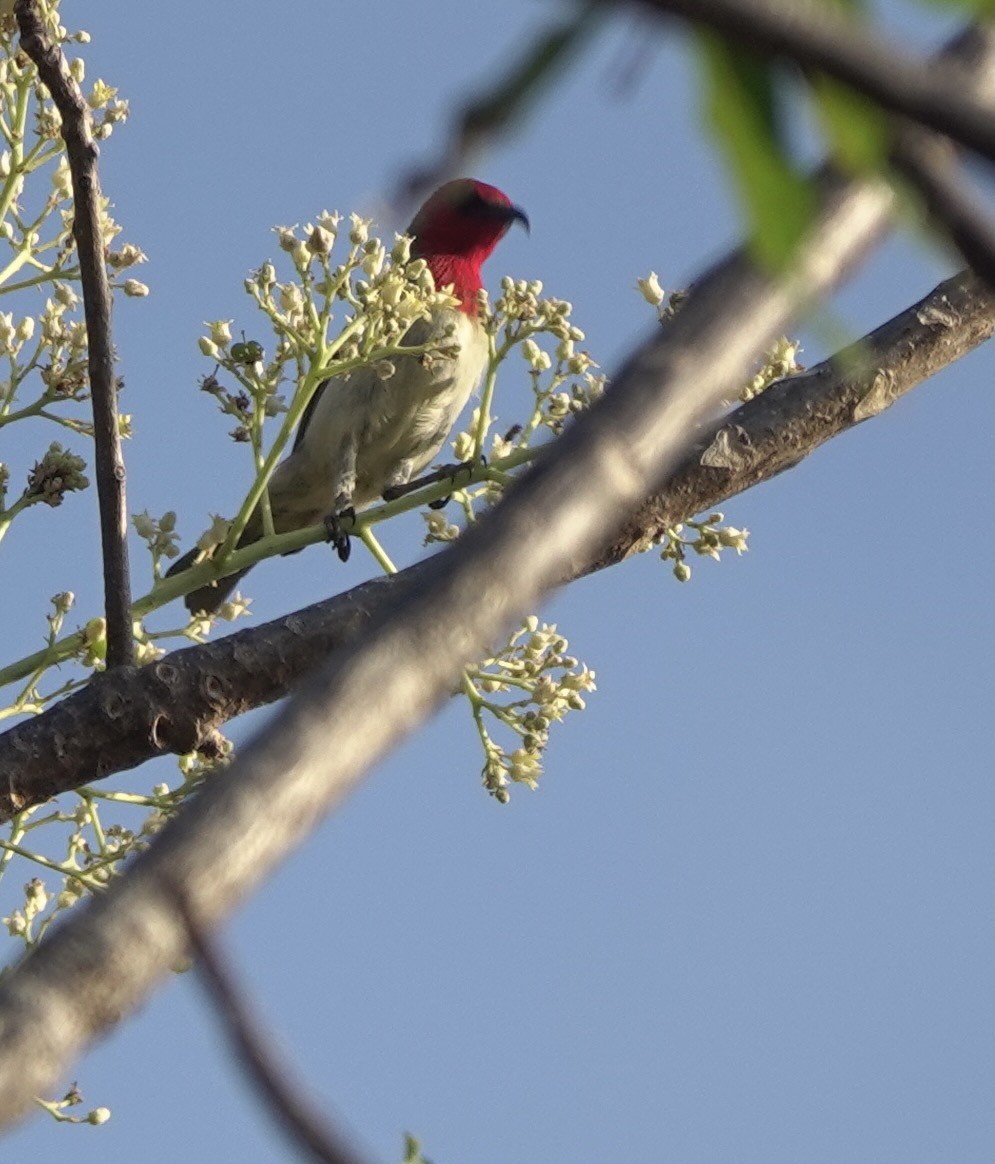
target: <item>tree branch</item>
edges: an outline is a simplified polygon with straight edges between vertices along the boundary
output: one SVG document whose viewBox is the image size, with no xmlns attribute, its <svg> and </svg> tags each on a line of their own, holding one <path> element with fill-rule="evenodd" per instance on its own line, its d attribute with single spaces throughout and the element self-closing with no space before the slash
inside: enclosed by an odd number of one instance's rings
<svg viewBox="0 0 995 1164">
<path fill-rule="evenodd" d="M 58 794 L 169 752 L 183 753 L 210 742 L 212 734 L 237 715 L 284 697 L 311 671 L 365 632 L 372 619 L 419 583 L 429 563 L 423 562 L 389 578 L 380 578 L 276 620 L 208 643 L 180 650 L 130 675 L 102 674 L 56 706 L 0 734 L 0 770 L 6 778 L 0 793 L 0 820 Z M 995 300 L 970 273 L 962 272 L 849 348 L 802 374 L 779 382 L 725 418 L 720 428 L 694 447 L 661 493 L 651 497 L 573 577 L 611 566 L 652 546 L 669 527 L 723 504 L 729 498 L 798 464 L 820 445 L 891 405 L 901 396 L 990 337 L 995 331 Z"/>
<path fill-rule="evenodd" d="M 948 143 L 934 136 L 910 129 L 903 134 L 899 146 L 892 154 L 892 165 L 914 188 L 922 200 L 927 214 L 940 235 L 946 235 L 972 269 L 995 293 L 995 221 L 989 216 L 969 185 L 966 173 L 958 168 L 956 158 Z"/>
<path fill-rule="evenodd" d="M 962 83 L 962 65 L 946 57 L 918 60 L 895 49 L 866 22 L 852 20 L 831 4 L 800 4 L 795 0 L 639 0 L 645 6 L 663 15 L 673 15 L 713 29 L 735 43 L 765 54 L 785 57 L 803 66 L 818 69 L 872 98 L 882 107 L 951 138 L 995 164 L 995 118 L 990 107 Z M 973 36 L 991 41 L 995 34 L 991 27 L 973 29 Z"/>
<path fill-rule="evenodd" d="M 127 514 L 125 496 L 125 471 L 118 425 L 117 398 L 111 330 L 112 299 L 107 277 L 100 219 L 101 190 L 97 166 L 99 151 L 92 134 L 89 107 L 70 71 L 60 48 L 49 38 L 34 0 L 18 0 L 15 7 L 22 49 L 34 63 L 62 118 L 61 132 L 65 142 L 73 189 L 73 231 L 79 258 L 88 346 L 88 364 L 94 424 L 95 472 L 100 518 L 107 631 L 107 664 L 110 668 L 133 664 L 133 635 L 127 543 Z"/>
<path fill-rule="evenodd" d="M 404 210 L 420 201 L 428 191 L 460 172 L 469 160 L 490 146 L 524 116 L 590 36 L 603 12 L 599 0 L 585 0 L 583 5 L 536 36 L 492 85 L 466 101 L 457 111 L 444 150 L 434 162 L 412 169 L 403 176 L 394 199 L 395 206 Z"/>
<path fill-rule="evenodd" d="M 0 981 L 0 1123 L 18 1117 L 87 1043 L 133 1008 L 165 973 L 185 944 L 185 928 L 176 908 L 176 884 L 208 927 L 232 909 L 361 779 L 364 772 L 445 699 L 462 667 L 545 592 L 596 554 L 614 524 L 667 479 L 696 426 L 706 423 L 723 398 L 735 392 L 744 369 L 811 296 L 826 291 L 873 244 L 894 204 L 893 195 L 879 182 L 825 183 L 823 206 L 790 271 L 776 277 L 758 269 L 741 250 L 700 280 L 696 292 L 666 330 L 659 328 L 615 378 L 613 388 L 554 443 L 499 504 L 444 552 L 429 560 L 399 603 L 378 615 L 360 641 L 351 643 L 294 695 L 277 721 L 245 747 L 230 769 L 216 774 L 104 893 L 79 906 Z"/>
<path fill-rule="evenodd" d="M 208 927 L 233 908 L 361 780 L 363 773 L 444 699 L 465 662 L 555 584 L 597 555 L 615 523 L 667 480 L 694 432 L 737 387 L 744 369 L 812 296 L 825 292 L 870 248 L 894 205 L 893 193 L 877 181 L 822 182 L 823 204 L 789 271 L 776 276 L 757 268 L 743 249 L 699 280 L 695 293 L 667 329 L 659 329 L 622 368 L 611 390 L 556 441 L 498 505 L 447 550 L 426 562 L 400 602 L 378 615 L 360 641 L 349 644 L 290 700 L 283 714 L 247 746 L 230 770 L 215 775 L 105 892 L 81 905 L 0 980 L 0 1123 L 17 1118 L 88 1042 L 115 1023 L 149 993 L 183 949 L 187 933 L 175 901 L 178 890 Z M 860 417 L 874 415 L 890 398 L 890 386 L 884 381 L 859 400 Z M 734 471 L 731 439 L 708 458 L 722 472 Z"/>
</svg>

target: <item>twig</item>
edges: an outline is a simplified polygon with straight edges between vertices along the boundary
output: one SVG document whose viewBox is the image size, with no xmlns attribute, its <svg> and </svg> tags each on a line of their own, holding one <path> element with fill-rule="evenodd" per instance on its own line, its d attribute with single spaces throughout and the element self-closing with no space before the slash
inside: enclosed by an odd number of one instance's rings
<svg viewBox="0 0 995 1164">
<path fill-rule="evenodd" d="M 15 7 L 23 50 L 31 58 L 59 111 L 73 187 L 73 229 L 79 261 L 88 344 L 88 363 L 94 422 L 95 471 L 100 517 L 107 631 L 107 666 L 112 667 L 132 664 L 134 656 L 127 543 L 127 515 L 125 495 L 125 469 L 118 426 L 117 399 L 111 331 L 111 295 L 106 270 L 100 219 L 101 190 L 97 165 L 99 151 L 92 134 L 89 107 L 67 66 L 64 55 L 47 33 L 34 0 L 18 0 Z"/>
<path fill-rule="evenodd" d="M 488 91 L 469 100 L 457 111 L 445 150 L 435 161 L 421 168 L 414 168 L 404 176 L 393 199 L 399 216 L 422 198 L 429 189 L 458 174 L 464 165 L 520 120 L 588 38 L 602 14 L 600 0 L 586 0 L 580 11 L 564 19 L 537 36 Z"/>
<path fill-rule="evenodd" d="M 195 913 L 188 896 L 177 885 L 175 899 L 200 971 L 200 976 L 212 1000 L 236 1056 L 250 1081 L 265 1102 L 275 1120 L 310 1157 L 322 1164 L 362 1164 L 361 1159 L 327 1120 L 303 1095 L 303 1087 L 293 1079 L 286 1065 L 279 1063 L 270 1048 L 272 1040 L 263 1032 L 207 930 Z"/>
<path fill-rule="evenodd" d="M 819 2 L 802 4 L 795 0 L 640 0 L 641 4 L 661 14 L 676 16 L 711 28 L 740 45 L 823 71 L 875 100 L 881 107 L 950 137 L 995 165 L 995 118 L 990 107 L 962 83 L 960 69 L 936 58 L 918 60 L 895 49 L 866 22 L 849 19 L 837 6 Z M 978 28 L 975 35 L 993 37 L 994 33 Z"/>
<path fill-rule="evenodd" d="M 995 219 L 989 216 L 969 185 L 966 173 L 957 166 L 956 158 L 948 142 L 910 129 L 903 137 L 892 155 L 892 165 L 917 191 L 934 226 L 941 235 L 947 235 L 973 271 L 995 292 Z"/>
<path fill-rule="evenodd" d="M 372 617 L 402 600 L 406 588 L 417 582 L 426 566 L 418 564 L 389 579 L 378 579 L 269 623 L 178 651 L 130 676 L 101 675 L 71 697 L 0 734 L 0 820 L 84 783 L 136 766 L 162 753 L 207 749 L 213 734 L 232 718 L 285 696 L 311 671 L 368 630 Z M 775 385 L 726 417 L 717 435 L 713 431 L 691 451 L 664 490 L 644 503 L 592 560 L 573 574 L 587 573 L 616 564 L 650 546 L 669 527 L 720 506 L 731 497 L 782 472 L 867 417 L 871 401 L 878 412 L 992 336 L 995 331 L 995 304 L 972 275 L 962 272 L 859 341 L 854 348 Z M 74 740 L 72 750 L 56 747 L 56 740 Z M 716 464 L 719 446 L 725 448 L 725 465 Z"/>
</svg>

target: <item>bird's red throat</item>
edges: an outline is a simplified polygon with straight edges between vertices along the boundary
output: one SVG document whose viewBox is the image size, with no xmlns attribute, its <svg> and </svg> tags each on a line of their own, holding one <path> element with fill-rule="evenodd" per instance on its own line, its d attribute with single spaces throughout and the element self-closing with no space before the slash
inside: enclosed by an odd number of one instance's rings
<svg viewBox="0 0 995 1164">
<path fill-rule="evenodd" d="M 455 296 L 460 302 L 460 310 L 472 318 L 478 315 L 478 293 L 482 287 L 481 272 L 481 261 L 472 255 L 442 254 L 425 256 L 436 285 L 439 289 L 451 284 Z"/>
</svg>

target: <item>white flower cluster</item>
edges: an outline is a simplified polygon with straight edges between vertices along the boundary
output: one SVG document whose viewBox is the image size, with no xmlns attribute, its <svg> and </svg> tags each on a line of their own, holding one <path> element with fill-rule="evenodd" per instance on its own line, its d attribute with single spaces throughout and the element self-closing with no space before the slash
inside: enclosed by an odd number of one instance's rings
<svg viewBox="0 0 995 1164">
<path fill-rule="evenodd" d="M 176 527 L 176 512 L 168 511 L 159 518 L 152 517 L 147 510 L 132 516 L 133 525 L 138 536 L 146 542 L 152 555 L 155 572 L 157 571 L 162 558 L 173 559 L 179 554 L 179 539 Z"/>
<path fill-rule="evenodd" d="M 503 804 L 509 799 L 508 785 L 514 781 L 536 789 L 551 725 L 562 720 L 568 712 L 585 708 L 584 693 L 595 690 L 595 673 L 566 652 L 569 645 L 556 626 L 542 623 L 532 615 L 511 637 L 501 652 L 466 672 L 465 692 L 469 698 L 485 755 L 483 782 L 488 791 Z M 509 751 L 492 737 L 485 722 L 485 717 L 518 737 L 518 746 Z"/>
<path fill-rule="evenodd" d="M 651 271 L 647 277 L 636 279 L 636 287 L 643 299 L 657 310 L 657 315 L 660 321 L 664 322 L 675 315 L 687 297 L 688 292 L 680 290 L 667 293 L 660 283 L 656 271 Z"/>
<path fill-rule="evenodd" d="M 719 560 L 723 549 L 732 549 L 739 556 L 748 550 L 749 530 L 721 525 L 725 516 L 720 512 L 716 512 L 699 521 L 690 521 L 668 528 L 662 539 L 661 559 L 674 562 L 673 572 L 678 581 L 688 582 L 692 575 L 692 569 L 686 558 L 689 550 L 697 555 Z"/>
<path fill-rule="evenodd" d="M 742 390 L 739 397 L 744 402 L 752 399 L 760 394 L 776 381 L 795 374 L 805 369 L 798 363 L 797 356 L 801 349 L 800 343 L 782 336 L 765 355 L 763 364 Z"/>
<path fill-rule="evenodd" d="M 454 306 L 456 301 L 449 292 L 437 290 L 424 259 L 411 259 L 411 238 L 397 235 L 390 249 L 370 232 L 370 221 L 354 214 L 345 221 L 340 214 L 324 211 L 302 227 L 279 226 L 275 231 L 280 250 L 288 257 L 293 269 L 290 279 L 280 280 L 275 262 L 267 261 L 245 282 L 245 289 L 264 316 L 274 339 L 270 358 L 261 339 L 233 336 L 231 319 L 211 322 L 199 342 L 201 352 L 219 366 L 201 382 L 203 389 L 216 397 L 223 412 L 239 422 L 231 434 L 236 441 L 251 443 L 255 454 L 260 450 L 262 420 L 286 411 L 289 406 L 278 390 L 288 382 L 300 387 L 372 362 L 384 377 L 392 375 L 401 340 L 413 322 L 440 306 Z M 452 354 L 452 346 L 442 339 L 418 351 L 423 359 Z M 332 257 L 337 244 L 349 247 L 342 262 L 333 266 Z M 237 382 L 234 388 L 224 387 L 218 377 L 223 369 Z"/>
</svg>

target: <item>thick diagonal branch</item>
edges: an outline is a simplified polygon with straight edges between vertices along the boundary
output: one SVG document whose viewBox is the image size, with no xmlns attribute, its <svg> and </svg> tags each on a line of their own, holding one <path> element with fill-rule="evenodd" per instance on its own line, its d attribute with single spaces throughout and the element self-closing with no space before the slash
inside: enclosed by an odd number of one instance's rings
<svg viewBox="0 0 995 1164">
<path fill-rule="evenodd" d="M 736 253 L 698 282 L 696 293 L 665 332 L 652 337 L 621 370 L 611 391 L 558 440 L 495 508 L 445 552 L 430 560 L 396 605 L 379 613 L 361 639 L 346 646 L 290 700 L 279 720 L 245 748 L 230 770 L 216 774 L 107 891 L 75 911 L 0 982 L 0 1122 L 17 1117 L 89 1041 L 133 1008 L 168 970 L 185 943 L 185 928 L 175 905 L 177 888 L 208 927 L 230 911 L 362 778 L 364 773 L 443 701 L 464 665 L 557 583 L 590 561 L 616 524 L 674 472 L 695 431 L 736 388 L 743 371 L 811 296 L 826 291 L 868 250 L 888 219 L 894 196 L 880 183 L 827 183 L 823 206 L 789 273 L 777 278 L 754 267 L 745 251 Z"/>
<path fill-rule="evenodd" d="M 125 495 L 125 471 L 118 424 L 117 397 L 111 330 L 111 294 L 107 276 L 100 218 L 101 191 L 97 164 L 99 152 L 92 135 L 90 111 L 78 85 L 70 73 L 64 55 L 47 34 L 34 0 L 18 0 L 16 11 L 23 50 L 35 64 L 40 80 L 48 89 L 60 113 L 73 190 L 73 230 L 79 261 L 87 333 L 88 365 L 94 424 L 95 470 L 100 518 L 107 631 L 107 663 L 110 668 L 133 663 L 133 636 L 127 542 L 127 515 Z"/>
<path fill-rule="evenodd" d="M 135 673 L 102 676 L 55 707 L 0 734 L 0 819 L 63 792 L 169 752 L 191 751 L 236 716 L 287 695 L 310 671 L 364 632 L 378 612 L 394 604 L 427 568 L 423 563 L 266 624 L 177 652 Z M 986 340 L 995 332 L 995 299 L 967 272 L 957 275 L 845 351 L 798 376 L 780 382 L 727 417 L 722 425 L 692 449 L 663 491 L 648 499 L 578 574 L 612 566 L 654 544 L 670 526 L 723 504 L 728 498 L 795 465 L 825 442 L 892 404 L 910 390 Z"/>
</svg>

